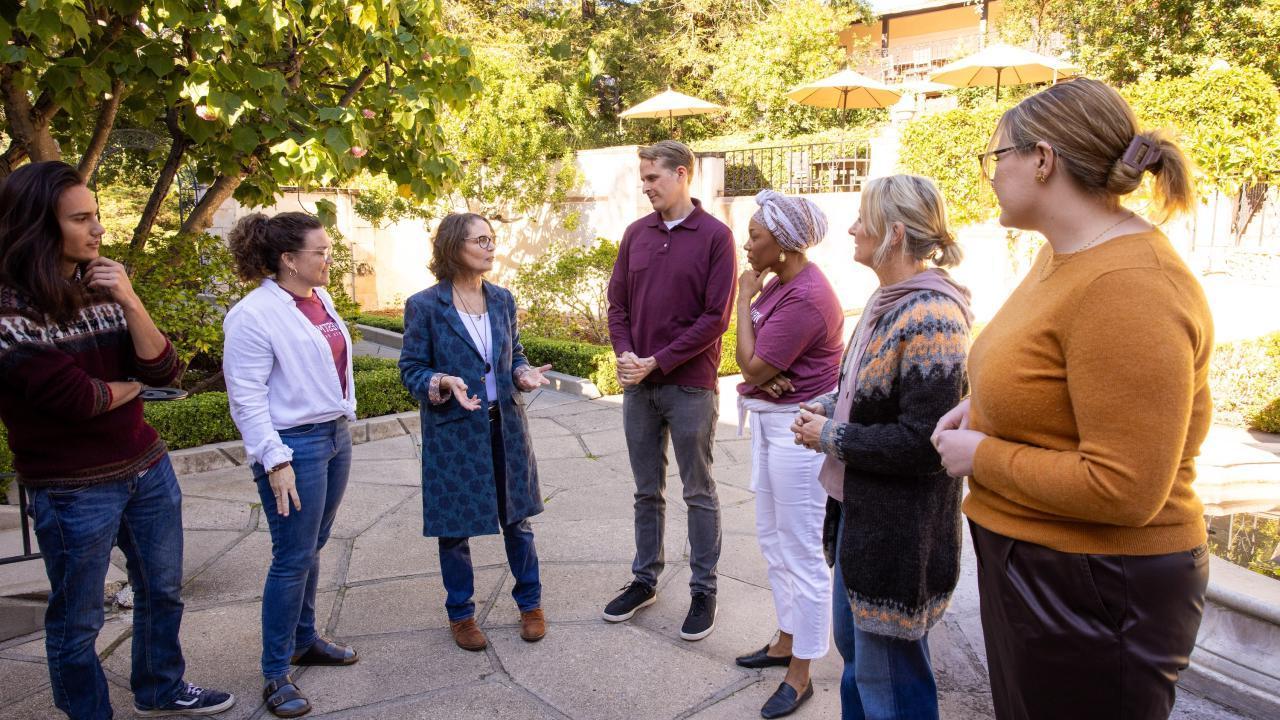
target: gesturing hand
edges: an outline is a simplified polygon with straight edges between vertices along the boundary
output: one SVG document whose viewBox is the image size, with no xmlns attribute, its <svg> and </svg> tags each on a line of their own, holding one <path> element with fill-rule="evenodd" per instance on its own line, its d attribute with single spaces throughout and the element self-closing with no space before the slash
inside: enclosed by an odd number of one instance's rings
<svg viewBox="0 0 1280 720">
<path fill-rule="evenodd" d="M 550 380 L 543 375 L 552 368 L 552 364 L 547 364 L 540 367 L 532 367 L 517 378 L 517 384 L 521 390 L 530 391 L 542 386 L 550 384 Z"/>
<path fill-rule="evenodd" d="M 294 471 L 290 465 L 286 465 L 268 476 L 270 486 L 275 499 L 277 513 L 285 518 L 290 514 L 290 503 L 295 510 L 301 510 L 301 501 L 296 489 L 296 481 Z"/>
<path fill-rule="evenodd" d="M 455 400 L 465 409 L 471 411 L 478 410 L 481 406 L 481 402 L 477 396 L 468 396 L 466 383 L 460 377 L 452 376 L 446 376 L 441 382 L 441 386 L 451 392 Z"/>
</svg>

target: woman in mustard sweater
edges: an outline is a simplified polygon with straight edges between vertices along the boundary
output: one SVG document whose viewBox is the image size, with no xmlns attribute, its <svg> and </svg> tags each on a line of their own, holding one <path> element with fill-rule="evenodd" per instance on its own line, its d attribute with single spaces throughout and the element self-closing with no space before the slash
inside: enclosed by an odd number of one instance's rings
<svg viewBox="0 0 1280 720">
<path fill-rule="evenodd" d="M 942 418 L 932 438 L 950 474 L 971 478 L 965 506 L 977 555 L 982 619 L 997 718 L 1166 718 L 1172 709 L 1178 672 L 1187 666 L 1200 622 L 1208 571 L 1202 506 L 1192 488 L 1194 459 L 1212 421 L 1207 375 L 1213 339 L 1211 315 L 1201 286 L 1161 232 L 1119 202 L 1150 172 L 1155 176 L 1153 208 L 1165 218 L 1193 203 L 1188 163 L 1178 146 L 1161 134 L 1140 131 L 1133 112 L 1115 90 L 1094 80 L 1064 82 L 1026 99 L 1003 116 L 981 163 L 999 201 L 1001 225 L 1040 232 L 1048 240 L 1025 278 L 974 343 L 968 364 L 972 396 Z"/>
</svg>

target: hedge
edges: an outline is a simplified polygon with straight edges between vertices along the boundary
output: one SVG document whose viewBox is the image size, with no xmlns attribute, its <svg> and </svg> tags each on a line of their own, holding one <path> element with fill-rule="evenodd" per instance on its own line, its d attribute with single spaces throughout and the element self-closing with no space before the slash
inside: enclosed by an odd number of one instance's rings
<svg viewBox="0 0 1280 720">
<path fill-rule="evenodd" d="M 236 440 L 240 437 L 230 417 L 227 396 L 222 392 L 206 392 L 178 401 L 148 403 L 144 405 L 144 415 L 148 423 L 155 427 L 172 451 L 206 444 Z M 393 360 L 361 357 L 353 359 L 358 418 L 365 418 L 397 413 L 417 409 L 417 403 L 400 382 L 399 371 Z"/>
<path fill-rule="evenodd" d="M 1226 424 L 1241 425 L 1265 432 L 1280 433 L 1280 331 L 1254 339 L 1219 344 L 1215 349 L 1210 372 L 1211 392 L 1215 407 L 1215 421 Z"/>
</svg>

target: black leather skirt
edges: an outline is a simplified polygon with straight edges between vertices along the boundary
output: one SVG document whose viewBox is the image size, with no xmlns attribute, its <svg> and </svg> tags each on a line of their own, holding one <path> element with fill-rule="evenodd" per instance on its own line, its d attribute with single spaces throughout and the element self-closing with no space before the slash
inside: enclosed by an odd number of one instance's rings
<svg viewBox="0 0 1280 720">
<path fill-rule="evenodd" d="M 1067 553 L 1000 535 L 969 522 L 977 559 L 982 621 L 995 711 L 997 720 L 1151 720 L 1168 718 L 1173 706 L 1178 673 L 1188 666 L 1201 619 L 1208 576 L 1208 551 L 1204 545 L 1188 551 L 1152 556 L 1091 555 Z"/>
</svg>

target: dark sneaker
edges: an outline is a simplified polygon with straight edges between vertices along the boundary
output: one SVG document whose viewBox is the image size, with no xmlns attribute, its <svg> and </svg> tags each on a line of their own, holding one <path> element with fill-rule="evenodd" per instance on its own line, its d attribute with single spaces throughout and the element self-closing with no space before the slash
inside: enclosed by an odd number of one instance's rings
<svg viewBox="0 0 1280 720">
<path fill-rule="evenodd" d="M 217 690 L 203 688 L 187 682 L 185 687 L 174 700 L 162 707 L 150 709 L 144 709 L 135 705 L 135 713 L 140 716 L 147 717 L 185 715 L 210 715 L 222 712 L 230 708 L 236 702 L 233 694 Z"/>
<path fill-rule="evenodd" d="M 713 593 L 693 593 L 690 608 L 680 632 L 681 639 L 692 641 L 696 641 L 704 638 L 711 633 L 714 628 L 716 613 L 716 597 Z"/>
<path fill-rule="evenodd" d="M 629 619 L 640 609 L 656 602 L 656 590 L 645 583 L 636 580 L 621 588 L 622 593 L 613 599 L 606 607 L 603 613 L 603 619 L 610 622 L 621 622 Z"/>
</svg>

